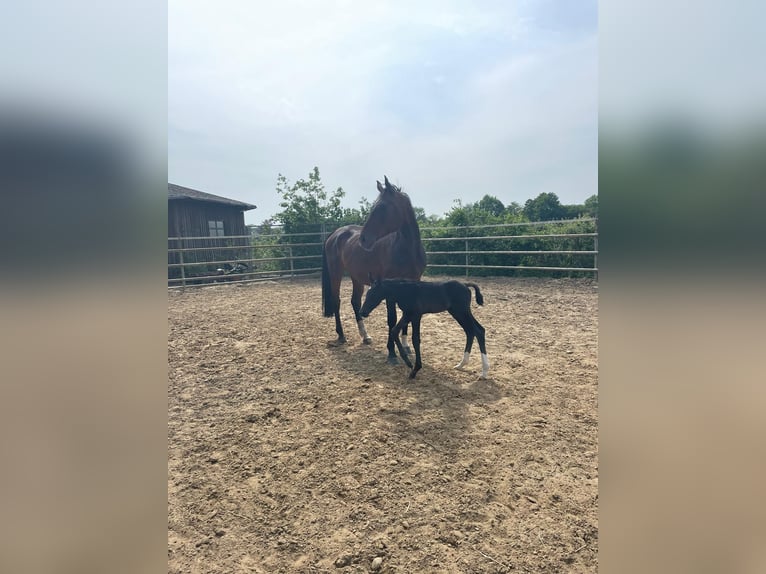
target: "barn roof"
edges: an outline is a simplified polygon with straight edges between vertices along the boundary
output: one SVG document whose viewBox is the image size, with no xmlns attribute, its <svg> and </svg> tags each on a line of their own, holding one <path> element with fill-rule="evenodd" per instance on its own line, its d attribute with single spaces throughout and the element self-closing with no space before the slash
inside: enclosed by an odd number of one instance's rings
<svg viewBox="0 0 766 574">
<path fill-rule="evenodd" d="M 213 203 L 239 208 L 245 211 L 255 209 L 255 205 L 223 197 L 174 184 L 168 183 L 168 200 L 179 200 L 188 199 Z"/>
</svg>

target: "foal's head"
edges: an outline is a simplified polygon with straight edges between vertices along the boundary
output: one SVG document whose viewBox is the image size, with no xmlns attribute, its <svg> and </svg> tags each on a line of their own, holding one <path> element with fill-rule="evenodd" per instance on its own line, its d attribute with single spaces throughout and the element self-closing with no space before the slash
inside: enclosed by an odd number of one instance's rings
<svg viewBox="0 0 766 574">
<path fill-rule="evenodd" d="M 377 181 L 377 187 L 380 194 L 372 206 L 370 213 L 361 231 L 360 238 L 360 244 L 366 250 L 371 250 L 374 243 L 382 237 L 400 229 L 403 225 L 415 219 L 413 207 L 407 195 L 402 192 L 400 188 L 390 183 L 386 176 L 384 176 L 384 185 Z"/>
<path fill-rule="evenodd" d="M 366 296 L 360 311 L 360 315 L 364 318 L 368 317 L 369 315 L 386 297 L 385 288 L 381 279 L 373 279 L 371 275 L 370 276 L 371 287 L 367 292 Z"/>
</svg>

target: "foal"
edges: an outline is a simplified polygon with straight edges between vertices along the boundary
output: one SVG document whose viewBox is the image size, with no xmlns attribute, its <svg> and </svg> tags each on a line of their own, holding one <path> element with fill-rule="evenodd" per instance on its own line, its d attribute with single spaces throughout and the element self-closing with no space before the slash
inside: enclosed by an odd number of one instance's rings
<svg viewBox="0 0 766 574">
<path fill-rule="evenodd" d="M 482 380 L 487 378 L 489 366 L 485 343 L 485 330 L 472 314 L 470 309 L 471 297 L 470 287 L 474 288 L 478 305 L 483 305 L 483 297 L 478 286 L 473 283 L 464 283 L 454 280 L 442 282 L 428 282 L 399 279 L 374 280 L 370 278 L 371 284 L 360 312 L 361 316 L 366 318 L 384 299 L 395 302 L 403 311 L 402 317 L 389 334 L 389 340 L 393 339 L 403 360 L 411 370 L 409 377 L 414 378 L 422 366 L 420 347 L 420 322 L 423 314 L 448 311 L 466 332 L 466 342 L 463 359 L 455 368 L 461 368 L 467 364 L 475 336 L 478 340 L 482 361 Z M 412 340 L 416 355 L 414 368 L 404 350 L 398 334 L 407 323 L 412 323 Z"/>
</svg>

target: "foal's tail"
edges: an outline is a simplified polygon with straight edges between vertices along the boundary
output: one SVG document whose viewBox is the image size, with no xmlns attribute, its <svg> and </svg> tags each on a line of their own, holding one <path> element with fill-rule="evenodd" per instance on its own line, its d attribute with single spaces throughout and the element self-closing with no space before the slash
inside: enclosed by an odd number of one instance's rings
<svg viewBox="0 0 766 574">
<path fill-rule="evenodd" d="M 333 296 L 331 279 L 326 250 L 326 245 L 324 245 L 322 253 L 322 299 L 323 315 L 326 317 L 331 317 L 334 315 L 336 308 L 336 300 Z"/>
<path fill-rule="evenodd" d="M 474 283 L 467 282 L 464 284 L 469 287 L 473 287 L 475 291 L 475 296 L 477 304 L 481 306 L 484 302 L 484 299 L 482 294 L 478 285 Z"/>
</svg>

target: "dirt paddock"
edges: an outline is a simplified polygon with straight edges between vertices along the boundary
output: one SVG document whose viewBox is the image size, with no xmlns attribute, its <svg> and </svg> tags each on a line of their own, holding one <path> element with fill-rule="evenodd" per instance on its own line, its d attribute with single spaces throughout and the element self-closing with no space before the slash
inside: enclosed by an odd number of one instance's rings
<svg viewBox="0 0 766 574">
<path fill-rule="evenodd" d="M 326 344 L 335 338 L 334 320 L 322 317 L 318 278 L 242 285 L 223 285 L 169 292 L 168 569 L 171 573 L 382 572 L 417 573 L 596 572 L 598 547 L 597 284 L 589 279 L 476 279 L 486 299 L 483 308 L 471 303 L 474 314 L 486 329 L 491 378 L 480 381 L 481 364 L 477 344 L 466 370 L 453 370 L 461 357 L 465 340 L 461 327 L 447 314 L 425 316 L 422 323 L 423 368 L 413 382 L 407 378 L 408 369 L 385 364 L 385 305 L 375 310 L 366 322 L 373 344 L 361 344 L 350 306 L 350 280 L 343 281 L 342 316 L 349 344 L 337 349 Z"/>
</svg>

